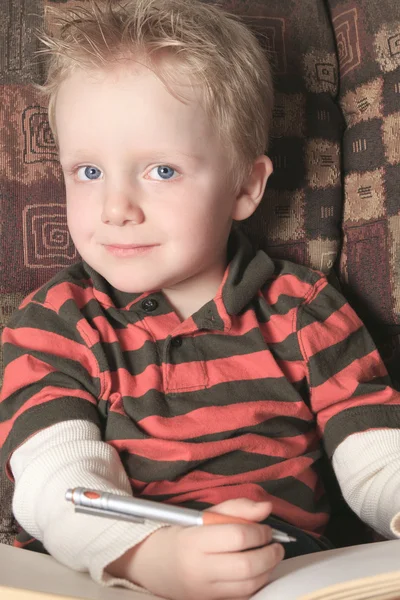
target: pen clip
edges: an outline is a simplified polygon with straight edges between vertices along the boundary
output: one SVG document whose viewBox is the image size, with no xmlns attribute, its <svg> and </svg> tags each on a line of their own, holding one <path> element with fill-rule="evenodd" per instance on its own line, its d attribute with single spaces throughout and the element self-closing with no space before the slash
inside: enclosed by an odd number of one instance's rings
<svg viewBox="0 0 400 600">
<path fill-rule="evenodd" d="M 109 518 L 113 518 L 117 520 L 130 521 L 140 523 L 144 523 L 145 519 L 136 516 L 118 513 L 107 509 L 107 510 L 83 506 L 75 505 L 75 513 L 89 514 L 102 517 Z"/>
</svg>

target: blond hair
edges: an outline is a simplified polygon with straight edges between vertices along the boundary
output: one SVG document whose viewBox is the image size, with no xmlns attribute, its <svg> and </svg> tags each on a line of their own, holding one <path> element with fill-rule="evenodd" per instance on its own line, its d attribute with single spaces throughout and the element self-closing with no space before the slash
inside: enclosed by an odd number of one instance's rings
<svg viewBox="0 0 400 600">
<path fill-rule="evenodd" d="M 157 59 L 171 55 L 178 60 L 180 80 L 182 76 L 201 85 L 204 107 L 228 149 L 237 183 L 245 177 L 255 158 L 267 150 L 273 99 L 273 90 L 269 65 L 265 53 L 252 33 L 238 18 L 197 0 L 91 0 L 71 7 L 50 9 L 51 32 L 40 36 L 44 46 L 42 53 L 48 55 L 47 79 L 41 90 L 48 97 L 50 125 L 56 138 L 54 112 L 59 85 L 77 68 L 90 69 L 106 69 L 121 60 L 135 60 L 143 56 L 169 90 L 174 89 L 172 69 L 157 68 Z"/>
</svg>

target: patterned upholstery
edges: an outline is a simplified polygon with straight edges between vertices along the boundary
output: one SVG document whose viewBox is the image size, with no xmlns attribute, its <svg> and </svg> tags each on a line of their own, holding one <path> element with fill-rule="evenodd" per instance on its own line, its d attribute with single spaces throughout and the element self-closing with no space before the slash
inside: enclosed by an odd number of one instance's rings
<svg viewBox="0 0 400 600">
<path fill-rule="evenodd" d="M 400 2 L 394 0 L 220 0 L 220 5 L 238 14 L 252 27 L 271 57 L 275 73 L 276 97 L 270 150 L 274 171 L 263 204 L 244 227 L 252 237 L 272 255 L 289 258 L 337 276 L 347 296 L 369 327 L 393 375 L 398 379 L 396 364 L 400 357 L 400 179 Z M 34 54 L 39 45 L 33 32 L 43 23 L 45 6 L 55 4 L 53 0 L 8 0 L 0 13 L 0 328 L 4 324 L 25 295 L 43 283 L 59 269 L 75 261 L 77 256 L 67 230 L 62 179 L 44 105 L 32 83 L 42 81 L 44 67 Z M 0 489 L 0 542 L 11 542 L 15 525 L 10 516 L 11 485 L 3 477 Z"/>
</svg>

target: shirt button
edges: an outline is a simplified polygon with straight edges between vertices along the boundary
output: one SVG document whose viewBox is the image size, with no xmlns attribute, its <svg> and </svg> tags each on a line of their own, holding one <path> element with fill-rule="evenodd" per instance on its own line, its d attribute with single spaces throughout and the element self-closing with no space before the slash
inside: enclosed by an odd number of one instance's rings
<svg viewBox="0 0 400 600">
<path fill-rule="evenodd" d="M 149 298 L 147 298 L 142 301 L 141 305 L 142 309 L 146 312 L 152 312 L 157 309 L 158 305 L 158 303 L 155 299 Z"/>
<path fill-rule="evenodd" d="M 182 337 L 178 336 L 171 339 L 171 345 L 176 348 L 181 347 L 183 342 Z"/>
</svg>

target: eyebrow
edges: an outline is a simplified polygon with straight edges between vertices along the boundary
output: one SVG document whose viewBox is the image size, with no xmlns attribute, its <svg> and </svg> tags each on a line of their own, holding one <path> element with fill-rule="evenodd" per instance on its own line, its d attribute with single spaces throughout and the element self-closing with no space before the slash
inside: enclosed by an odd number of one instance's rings
<svg viewBox="0 0 400 600">
<path fill-rule="evenodd" d="M 144 161 L 158 162 L 160 163 L 174 161 L 175 157 L 181 157 L 192 162 L 197 164 L 201 163 L 205 159 L 201 156 L 196 154 L 189 154 L 176 150 L 172 150 L 167 153 L 165 151 L 152 154 L 150 152 L 146 152 L 133 158 L 138 162 Z M 96 157 L 89 158 L 91 153 L 82 149 L 73 154 L 60 155 L 59 160 L 63 168 L 69 168 L 78 163 L 96 163 Z"/>
</svg>

